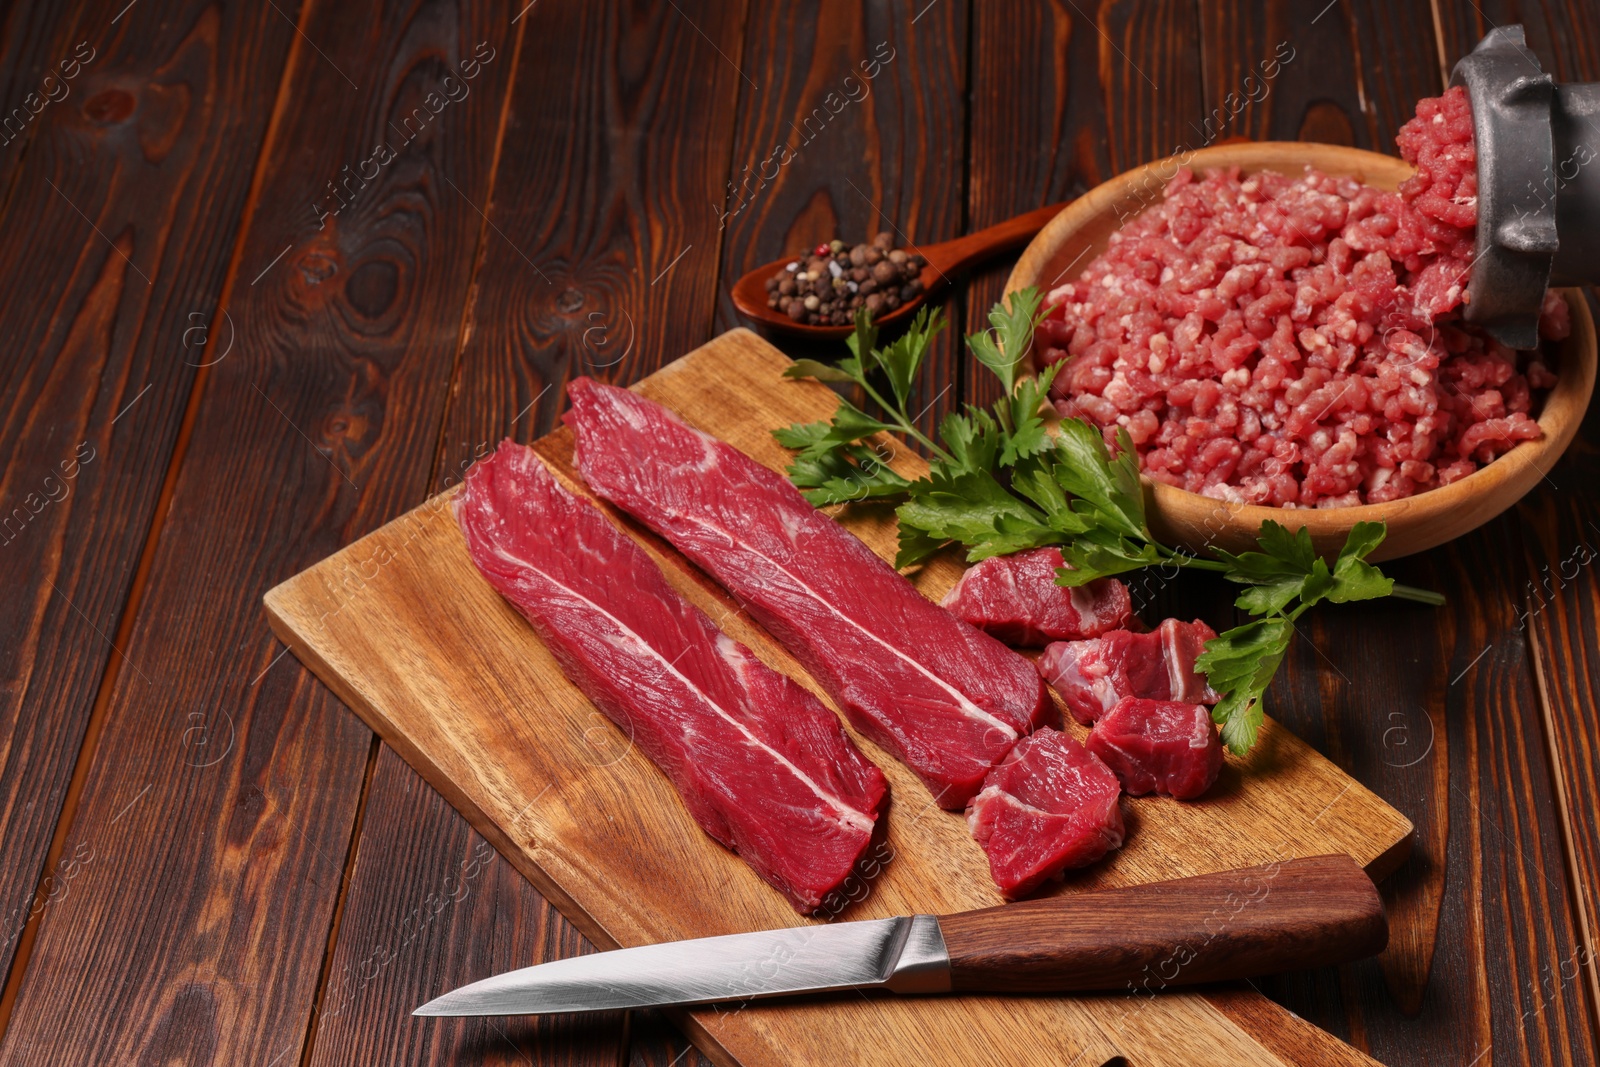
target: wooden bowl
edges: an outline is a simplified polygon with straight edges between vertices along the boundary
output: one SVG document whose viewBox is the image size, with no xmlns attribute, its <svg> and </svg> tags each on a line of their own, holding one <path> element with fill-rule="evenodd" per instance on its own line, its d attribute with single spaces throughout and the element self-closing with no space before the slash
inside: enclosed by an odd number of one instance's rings
<svg viewBox="0 0 1600 1067">
<path fill-rule="evenodd" d="M 1391 559 L 1425 550 L 1468 532 L 1503 512 L 1541 481 L 1573 439 L 1589 401 L 1597 369 L 1595 324 L 1580 289 L 1562 290 L 1571 312 L 1572 334 L 1558 346 L 1558 382 L 1546 398 L 1538 421 L 1545 433 L 1541 439 L 1522 442 L 1491 463 L 1455 483 L 1390 503 L 1322 509 L 1293 509 L 1228 503 L 1144 479 L 1147 511 L 1152 531 L 1164 542 L 1200 552 L 1214 546 L 1234 553 L 1255 547 L 1255 536 L 1263 520 L 1274 519 L 1290 529 L 1307 528 L 1320 553 L 1335 554 L 1353 525 L 1360 521 L 1384 521 L 1389 534 L 1373 559 Z M 1297 177 L 1308 164 L 1329 175 L 1353 177 L 1381 189 L 1394 190 L 1413 170 L 1399 158 L 1338 146 L 1292 142 L 1222 144 L 1149 164 L 1105 182 L 1067 206 L 1026 248 L 1006 283 L 1006 293 L 1033 285 L 1045 292 L 1084 267 L 1105 248 L 1109 235 L 1145 206 L 1159 201 L 1164 182 L 1182 165 L 1206 170 L 1239 165 L 1246 172 L 1267 170 Z"/>
</svg>

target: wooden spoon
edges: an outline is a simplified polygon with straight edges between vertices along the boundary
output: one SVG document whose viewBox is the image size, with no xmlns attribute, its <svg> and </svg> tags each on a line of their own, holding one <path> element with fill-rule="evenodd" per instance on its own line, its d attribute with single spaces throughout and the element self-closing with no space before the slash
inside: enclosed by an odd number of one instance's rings
<svg viewBox="0 0 1600 1067">
<path fill-rule="evenodd" d="M 1040 208 L 963 237 L 921 247 L 907 245 L 906 251 L 922 255 L 928 261 L 919 276 L 924 292 L 877 319 L 879 326 L 891 326 L 911 315 L 937 290 L 974 263 L 1024 246 L 1068 204 L 1062 203 Z M 742 276 L 733 287 L 731 295 L 736 308 L 745 316 L 773 329 L 817 339 L 845 337 L 854 326 L 807 325 L 794 322 L 783 311 L 768 307 L 767 279 L 784 271 L 787 264 L 798 259 L 804 260 L 809 253 L 801 252 L 766 264 Z"/>
</svg>

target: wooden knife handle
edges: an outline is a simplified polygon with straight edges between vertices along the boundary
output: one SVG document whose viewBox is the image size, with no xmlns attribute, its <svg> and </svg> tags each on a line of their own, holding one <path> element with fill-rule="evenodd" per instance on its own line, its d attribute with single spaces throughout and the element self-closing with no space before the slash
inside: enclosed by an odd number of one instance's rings
<svg viewBox="0 0 1600 1067">
<path fill-rule="evenodd" d="M 1317 968 L 1376 954 L 1387 944 L 1387 922 L 1375 885 L 1348 855 L 1328 855 L 1164 882 L 1050 898 L 940 917 L 939 922 L 950 961 L 952 988 L 977 992 L 1050 992 L 1131 989 L 1142 994 L 1171 986 L 1239 979 L 1293 969 Z"/>
</svg>

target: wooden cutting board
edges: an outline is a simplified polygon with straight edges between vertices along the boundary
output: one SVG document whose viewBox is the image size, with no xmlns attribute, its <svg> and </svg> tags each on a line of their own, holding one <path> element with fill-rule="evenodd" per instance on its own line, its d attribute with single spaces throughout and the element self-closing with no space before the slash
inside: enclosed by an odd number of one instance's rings
<svg viewBox="0 0 1600 1067">
<path fill-rule="evenodd" d="M 272 590 L 264 598 L 277 635 L 487 837 L 597 946 L 610 947 L 804 924 L 782 898 L 694 824 L 666 779 L 563 676 L 533 630 L 477 575 L 448 507 L 449 490 Z M 727 1006 L 685 1013 L 679 1019 L 695 1043 L 720 1065 L 812 1067 L 1028 1064 L 1091 1067 L 1121 1054 L 1135 1067 L 1373 1063 L 1368 1058 L 1247 989 L 1151 996 L 898 998 L 849 995 L 828 1000 Z M 1053 891 L 1065 893 L 1222 870 L 1303 855 L 1345 851 L 1381 878 L 1405 856 L 1413 829 L 1407 819 L 1270 720 L 1249 759 L 1231 760 L 1206 800 L 1189 804 L 1158 797 L 1127 800 L 1128 841 L 1121 851 Z M 866 739 L 855 737 L 892 783 L 886 833 L 869 853 L 875 876 L 859 880 L 842 920 L 958 911 L 1001 903 L 961 814 L 939 810 L 909 771 Z M 635 389 L 776 469 L 788 458 L 769 436 L 775 426 L 827 416 L 835 396 L 821 384 L 782 380 L 786 357 L 749 331 L 735 329 L 640 382 Z M 660 541 L 611 512 L 661 563 L 673 584 L 767 662 L 821 694 L 804 671 L 714 584 Z M 887 559 L 895 552 L 893 513 L 857 508 L 843 522 Z M 571 435 L 563 428 L 535 443 L 540 454 L 568 485 L 583 491 L 571 464 Z M 961 573 L 958 559 L 929 564 L 914 580 L 929 597 L 940 597 Z M 893 465 L 909 476 L 926 468 L 902 448 Z"/>
</svg>

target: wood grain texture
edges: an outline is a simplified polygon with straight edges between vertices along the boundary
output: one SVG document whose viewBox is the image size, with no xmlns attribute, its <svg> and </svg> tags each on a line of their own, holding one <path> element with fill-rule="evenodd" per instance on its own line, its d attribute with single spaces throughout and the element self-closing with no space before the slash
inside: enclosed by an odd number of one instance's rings
<svg viewBox="0 0 1600 1067">
<path fill-rule="evenodd" d="M 570 376 L 586 373 L 631 380 L 705 340 L 713 310 L 718 230 L 708 192 L 724 183 L 740 81 L 743 5 L 709 11 L 620 3 L 541 5 L 528 10 L 516 81 L 510 91 L 498 168 L 504 179 L 493 202 L 481 204 L 490 220 L 434 474 L 435 487 L 455 485 L 470 462 L 509 435 L 526 441 L 552 428 Z M 504 1042 L 475 1043 L 481 1025 L 409 1026 L 409 1010 L 447 988 L 495 972 L 589 949 L 579 934 L 514 871 L 500 890 L 493 930 L 486 919 L 470 931 L 481 944 L 460 946 L 447 932 L 433 938 L 433 951 L 450 951 L 454 970 L 416 969 L 401 979 L 362 987 L 326 1060 L 319 1039 L 318 1062 L 463 1063 L 509 1048 Z M 362 826 L 416 843 L 414 864 L 358 864 L 352 873 L 350 895 L 380 916 L 384 899 L 433 891 L 435 872 L 452 869 L 459 840 L 474 836 L 463 816 L 435 796 L 423 806 L 390 790 L 370 793 Z M 577 1027 L 574 1045 L 547 1025 L 495 1020 L 524 1054 L 540 1062 L 561 1062 L 565 1049 L 581 1064 L 627 1057 L 632 1030 L 616 1014 L 591 1027 Z M 685 1052 L 685 1040 L 658 1016 L 646 1033 L 663 1067 Z M 546 930 L 543 941 L 516 940 L 513 955 L 483 956 L 483 946 L 514 925 Z M 342 922 L 336 952 L 357 932 L 369 937 L 374 919 Z M 614 757 L 608 734 L 592 731 L 591 760 Z"/>
<path fill-rule="evenodd" d="M 0 221 L 8 240 L 0 278 L 8 293 L 5 353 L 0 365 L 0 604 L 0 855 L 0 969 L 7 969 L 45 911 L 62 905 L 111 843 L 66 834 L 61 819 L 103 677 L 128 667 L 114 645 L 204 348 L 267 121 L 266 112 L 242 114 L 276 92 L 294 30 L 270 11 L 223 18 L 205 2 L 155 2 L 136 40 L 109 23 L 120 4 L 65 5 L 52 33 L 40 27 L 40 8 L 12 7 L 5 15 L 4 61 L 16 64 L 0 95 L 0 182 L 10 193 Z M 35 114 L 27 99 L 53 70 L 52 101 Z M 67 80 L 59 63 L 76 53 L 94 58 L 67 67 L 77 75 Z M 19 107 L 28 120 L 4 125 Z"/>
<path fill-rule="evenodd" d="M 1375 0 L 1360 0 L 1336 9 L 1348 24 L 1358 61 L 1359 91 L 1369 126 L 1373 150 L 1399 154 L 1393 138 L 1402 124 L 1415 116 L 1416 101 L 1441 93 L 1448 81 L 1436 64 L 1439 42 L 1430 5 L 1421 3 L 1396 4 Z"/>
<path fill-rule="evenodd" d="M 84 65 L 73 61 L 79 43 L 88 44 L 98 61 L 110 37 L 102 23 L 113 11 L 94 10 L 87 0 L 70 0 L 60 4 L 11 4 L 0 16 L 0 208 L 9 203 L 21 165 L 36 134 L 48 125 L 39 118 L 58 104 L 80 109 L 86 99 L 81 78 Z M 94 18 L 97 32 L 90 32 L 83 22 L 86 13 Z"/>
<path fill-rule="evenodd" d="M 685 1040 L 679 1030 L 657 1012 L 634 1012 L 630 1016 L 628 1067 L 711 1067 L 712 1062 Z"/>
<path fill-rule="evenodd" d="M 719 219 L 725 214 L 721 260 L 723 278 L 732 279 L 759 265 L 839 237 L 853 244 L 888 230 L 904 248 L 958 237 L 967 230 L 964 212 L 965 106 L 968 4 L 965 0 L 907 0 L 865 5 L 842 0 L 807 0 L 795 3 L 751 5 L 743 61 L 761 80 L 744 86 L 728 186 L 714 191 Z M 956 319 L 931 347 L 908 406 L 926 433 L 958 405 L 961 320 Z M 839 346 L 788 341 L 786 352 L 835 359 Z M 725 292 L 718 301 L 718 330 L 743 324 Z"/>
<path fill-rule="evenodd" d="M 618 1065 L 624 1056 L 622 1013 L 578 1017 L 437 1020 L 414 1018 L 409 1011 L 443 990 L 539 960 L 590 951 L 517 871 L 386 746 L 377 757 L 349 891 L 314 1030 L 312 1064 L 344 1066 L 431 1062 L 506 1067 L 522 1064 Z"/>
<path fill-rule="evenodd" d="M 1327 1032 L 1245 985 L 1214 990 L 1207 994 L 1208 1001 L 1231 1021 L 1270 1053 L 1286 1063 L 1313 1063 L 1323 1067 L 1373 1067 L 1378 1062 L 1349 1045 L 1329 1041 Z M 1407 1064 L 1405 1059 L 1390 1061 L 1397 1065 Z"/>
<path fill-rule="evenodd" d="M 972 48 L 973 108 L 971 114 L 968 212 L 973 227 L 986 226 L 1044 204 L 1080 195 L 1121 171 L 1170 154 L 1196 139 L 1190 119 L 1203 111 L 1197 6 L 1175 3 L 1148 4 L 1136 12 L 1127 5 L 1060 0 L 1047 4 L 1023 1 L 975 5 Z M 961 302 L 967 323 L 982 323 L 1002 290 L 1006 270 L 995 268 L 976 276 Z M 987 404 L 998 398 L 998 381 L 964 357 L 961 361 L 963 400 Z M 1164 106 L 1150 109 L 1158 97 Z"/>
<path fill-rule="evenodd" d="M 70 901 L 47 909 L 0 1054 L 0 1063 L 54 1062 L 296 1062 L 302 1049 L 372 737 L 291 662 L 272 666 L 277 650 L 257 611 L 259 591 L 424 496 L 482 219 L 465 199 L 485 200 L 514 37 L 509 4 L 393 3 L 379 17 L 351 6 L 319 6 L 297 27 L 270 5 L 238 37 L 242 54 L 283 32 L 294 45 L 280 110 L 221 304 L 241 342 L 211 368 L 152 561 L 143 609 L 132 628 L 72 830 L 94 855 Z M 357 168 L 376 142 L 410 117 L 420 131 L 320 230 L 312 204 L 346 165 Z M 178 120 L 206 99 L 175 86 L 137 112 L 156 127 L 121 132 L 147 154 L 172 153 L 192 135 Z M 226 79 L 251 68 L 206 46 L 225 25 L 215 6 L 181 23 L 162 23 L 159 8 L 129 11 L 200 49 L 197 68 Z M 479 71 L 472 96 L 424 122 L 413 117 L 453 64 L 491 37 L 505 54 Z M 211 212 L 217 174 L 195 174 L 173 212 L 188 221 Z M 127 223 L 113 233 L 147 275 L 157 268 L 161 243 L 133 244 Z"/>
<path fill-rule="evenodd" d="M 660 774 L 628 746 L 599 760 L 586 734 L 606 727 L 522 621 L 475 576 L 442 496 L 271 592 L 266 603 L 276 629 L 339 695 L 358 710 L 597 944 L 621 946 L 802 922 L 738 860 L 705 840 Z M 699 1012 L 689 1017 L 690 1032 L 713 1057 L 723 1063 L 978 1062 L 1000 1050 L 1042 1046 L 1039 1055 L 1138 1054 L 1149 1063 L 1260 1062 L 1266 1054 L 1202 998 L 1173 994 L 1144 1005 L 1117 998 L 1015 1001 L 999 1014 L 972 1000 L 853 1001 Z M 1409 834 L 1410 825 L 1286 732 L 1271 725 L 1249 760 L 1231 764 L 1205 805 L 1138 800 L 1129 805 L 1130 843 L 1107 864 L 1075 876 L 1067 890 L 1142 882 L 1332 851 L 1346 852 L 1364 864 L 1389 865 Z M 833 395 L 820 385 L 780 381 L 784 358 L 748 332 L 736 330 L 640 383 L 641 390 L 771 466 L 786 461 L 769 427 L 818 415 Z M 919 912 L 949 913 L 1000 902 L 962 819 L 928 805 L 908 771 L 861 738 L 856 740 L 883 767 L 904 806 L 891 813 L 880 877 L 865 883 L 847 919 Z M 811 686 L 809 678 L 706 579 L 650 537 L 632 530 L 666 567 L 669 580 L 769 663 Z M 849 525 L 882 555 L 893 552 L 893 525 L 877 514 L 851 516 Z M 535 446 L 563 479 L 571 481 L 570 435 L 562 429 Z M 935 596 L 954 581 L 960 567 L 946 558 L 917 575 L 918 588 Z M 382 574 L 352 597 L 341 576 L 370 563 Z M 921 461 L 903 454 L 903 469 L 913 472 Z"/>
<path fill-rule="evenodd" d="M 1317 737 L 1340 761 L 1386 790 L 1397 805 L 1427 814 L 1436 803 L 1449 830 L 1436 852 L 1398 880 L 1388 896 L 1398 939 L 1403 921 L 1417 924 L 1400 957 L 1347 970 L 1259 984 L 1276 999 L 1316 1022 L 1347 1032 L 1378 1059 L 1402 1062 L 1420 1047 L 1447 1063 L 1480 1057 L 1498 1064 L 1586 1063 L 1595 1055 L 1585 990 L 1571 983 L 1540 984 L 1582 947 L 1562 871 L 1562 830 L 1524 635 L 1516 631 L 1518 580 L 1503 564 L 1520 553 L 1515 517 L 1505 516 L 1450 546 L 1424 556 L 1396 577 L 1451 590 L 1450 610 L 1430 619 L 1364 604 L 1303 632 L 1312 645 L 1287 666 L 1276 708 L 1287 719 Z M 1445 890 L 1435 897 L 1429 883 L 1441 879 Z"/>
<path fill-rule="evenodd" d="M 540 4 L 524 14 L 527 52 L 508 109 L 496 199 L 485 207 L 492 221 L 447 420 L 436 488 L 457 483 L 469 464 L 509 433 L 525 441 L 548 431 L 563 406 L 566 380 L 584 373 L 627 382 L 643 376 L 708 338 L 713 309 L 719 232 L 713 196 L 725 180 L 736 98 L 748 88 L 740 75 L 743 4 L 681 13 L 670 5 L 619 3 Z"/>
<path fill-rule="evenodd" d="M 1454 4 L 1444 0 L 1432 0 L 1431 10 L 1439 32 L 1440 73 L 1444 79 L 1457 60 L 1471 50 L 1484 34 L 1495 27 L 1514 23 L 1523 25 L 1528 46 L 1540 59 L 1542 69 L 1560 81 L 1593 80 L 1600 61 L 1600 13 L 1590 4 L 1560 0 L 1548 3 L 1530 3 L 1517 0 L 1477 0 L 1469 5 Z"/>
<path fill-rule="evenodd" d="M 1600 438 L 1600 417 L 1592 415 L 1585 426 L 1582 440 L 1550 474 L 1553 484 L 1568 487 L 1525 501 L 1517 514 L 1525 526 L 1526 580 L 1518 592 L 1516 630 L 1529 636 L 1566 842 L 1568 875 L 1580 936 L 1571 959 L 1561 960 L 1541 980 L 1541 991 L 1553 986 L 1587 986 L 1590 1006 L 1600 1003 L 1600 979 L 1595 955 L 1600 928 L 1600 813 L 1593 799 L 1600 795 L 1600 742 L 1594 717 L 1600 666 L 1600 594 L 1594 567 L 1600 556 L 1600 510 L 1589 487 L 1600 464 L 1592 442 Z"/>
</svg>

